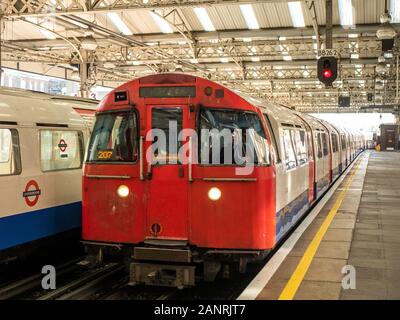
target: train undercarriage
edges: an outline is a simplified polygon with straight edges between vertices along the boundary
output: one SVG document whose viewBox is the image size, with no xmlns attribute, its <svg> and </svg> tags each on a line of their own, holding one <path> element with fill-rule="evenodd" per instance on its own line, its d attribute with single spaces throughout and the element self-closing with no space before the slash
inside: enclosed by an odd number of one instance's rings
<svg viewBox="0 0 400 320">
<path fill-rule="evenodd" d="M 188 245 L 186 241 L 151 239 L 137 245 L 117 244 L 83 241 L 86 253 L 85 264 L 91 267 L 110 261 L 117 261 L 125 264 L 126 270 L 129 274 L 129 285 L 136 285 L 141 284 L 157 286 L 175 287 L 181 289 L 194 286 L 200 281 L 213 282 L 217 277 L 230 279 L 234 272 L 246 273 L 247 263 L 263 260 L 269 252 L 265 250 L 238 250 L 199 248 Z"/>
</svg>

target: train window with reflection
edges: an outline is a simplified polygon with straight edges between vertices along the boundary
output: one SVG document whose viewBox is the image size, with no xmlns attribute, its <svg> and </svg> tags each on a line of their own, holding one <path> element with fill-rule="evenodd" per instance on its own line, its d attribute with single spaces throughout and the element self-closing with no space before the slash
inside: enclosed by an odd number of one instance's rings
<svg viewBox="0 0 400 320">
<path fill-rule="evenodd" d="M 332 148 L 332 152 L 335 153 L 337 152 L 339 148 L 338 145 L 338 139 L 336 134 L 332 133 L 331 134 Z"/>
<path fill-rule="evenodd" d="M 243 165 L 251 163 L 259 165 L 270 165 L 269 146 L 261 121 L 258 115 L 252 112 L 203 108 L 200 114 L 199 124 L 200 146 L 200 158 L 201 164 L 214 164 L 219 165 L 228 164 Z"/>
<path fill-rule="evenodd" d="M 346 149 L 346 139 L 344 134 L 342 134 L 341 137 L 341 144 L 342 150 Z"/>
<path fill-rule="evenodd" d="M 17 130 L 13 129 L 6 129 L 1 128 L 0 131 L 0 176 L 9 175 L 16 175 L 21 173 L 21 167 L 20 152 L 18 134 Z"/>
<path fill-rule="evenodd" d="M 75 131 L 51 130 L 40 130 L 40 151 L 41 169 L 43 172 L 50 171 L 64 170 L 80 168 L 82 163 L 83 149 L 82 136 L 81 132 Z"/>
<path fill-rule="evenodd" d="M 297 166 L 295 151 L 293 144 L 293 142 L 291 136 L 290 129 L 283 129 L 283 140 L 285 155 L 285 161 L 287 170 L 289 170 Z"/>
<path fill-rule="evenodd" d="M 325 133 L 321 133 L 322 142 L 323 150 L 323 155 L 326 156 L 328 155 L 328 145 L 327 134 Z"/>
<path fill-rule="evenodd" d="M 134 111 L 124 111 L 122 112 L 116 112 L 99 114 L 96 116 L 96 120 L 91 137 L 88 150 L 87 162 L 136 162 L 138 158 L 138 133 L 137 116 Z"/>
<path fill-rule="evenodd" d="M 152 145 L 154 158 L 152 160 L 152 164 L 176 164 L 181 162 L 177 154 L 181 148 L 183 143 L 178 138 L 183 128 L 183 113 L 181 108 L 167 107 L 169 108 L 152 108 L 152 141 L 155 141 Z"/>
<path fill-rule="evenodd" d="M 323 154 L 322 152 L 321 137 L 321 133 L 319 132 L 315 134 L 315 137 L 317 141 L 317 156 L 318 158 L 322 158 Z"/>
<path fill-rule="evenodd" d="M 306 132 L 303 130 L 292 130 L 292 138 L 295 144 L 296 154 L 299 165 L 301 165 L 307 163 L 308 159 L 307 146 L 307 141 Z"/>
</svg>

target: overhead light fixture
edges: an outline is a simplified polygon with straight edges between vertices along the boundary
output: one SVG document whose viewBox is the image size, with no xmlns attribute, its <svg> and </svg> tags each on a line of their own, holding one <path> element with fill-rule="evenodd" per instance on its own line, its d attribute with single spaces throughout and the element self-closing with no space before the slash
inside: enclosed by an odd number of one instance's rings
<svg viewBox="0 0 400 320">
<path fill-rule="evenodd" d="M 202 26 L 205 31 L 214 31 L 216 30 L 205 8 L 195 8 L 193 9 L 198 19 Z"/>
<path fill-rule="evenodd" d="M 358 38 L 358 34 L 348 34 L 348 38 Z"/>
<path fill-rule="evenodd" d="M 294 27 L 305 27 L 304 17 L 303 14 L 302 9 L 301 2 L 297 1 L 293 2 L 289 2 L 288 5 L 292 22 Z"/>
<path fill-rule="evenodd" d="M 397 0 L 391 0 L 390 3 L 390 10 L 392 19 L 391 22 L 394 23 L 399 23 L 400 21 L 400 2 Z"/>
<path fill-rule="evenodd" d="M 283 36 L 279 36 L 278 39 L 280 41 L 286 41 L 287 39 L 287 37 Z"/>
<path fill-rule="evenodd" d="M 107 16 L 118 30 L 123 34 L 126 35 L 133 35 L 133 34 L 126 24 L 123 22 L 118 13 L 114 12 L 111 12 L 107 13 Z"/>
<path fill-rule="evenodd" d="M 260 28 L 256 17 L 252 6 L 251 4 L 242 4 L 244 5 L 240 5 L 240 9 L 243 16 L 249 29 L 258 29 Z"/>
<path fill-rule="evenodd" d="M 338 0 L 339 10 L 340 24 L 345 27 L 354 26 L 354 9 L 352 5 L 352 1 L 350 0 Z"/>
<path fill-rule="evenodd" d="M 357 53 L 352 53 L 351 55 L 351 59 L 359 59 L 359 54 Z"/>
<path fill-rule="evenodd" d="M 156 13 L 155 13 L 151 11 L 149 13 L 154 21 L 160 29 L 162 33 L 173 33 L 173 30 L 170 25 L 166 20 Z"/>
<path fill-rule="evenodd" d="M 292 57 L 288 55 L 284 55 L 283 58 L 283 60 L 288 61 L 292 61 Z"/>
<path fill-rule="evenodd" d="M 229 61 L 229 59 L 227 58 L 224 57 L 220 58 L 220 61 L 223 63 L 228 63 Z"/>
<path fill-rule="evenodd" d="M 382 24 L 378 27 L 376 34 L 379 40 L 387 40 L 392 39 L 396 36 L 397 32 L 396 31 L 390 23 L 391 19 L 391 16 L 387 13 L 385 13 L 381 15 L 380 20 Z"/>
<path fill-rule="evenodd" d="M 391 52 L 384 52 L 384 57 L 385 59 L 389 59 L 393 58 L 393 53 Z"/>
<path fill-rule="evenodd" d="M 81 47 L 86 50 L 93 51 L 97 49 L 98 45 L 98 44 L 96 40 L 93 36 L 90 35 L 82 39 L 81 43 Z"/>
<path fill-rule="evenodd" d="M 253 57 L 250 59 L 254 62 L 259 62 L 260 60 L 260 58 L 258 57 Z"/>
</svg>

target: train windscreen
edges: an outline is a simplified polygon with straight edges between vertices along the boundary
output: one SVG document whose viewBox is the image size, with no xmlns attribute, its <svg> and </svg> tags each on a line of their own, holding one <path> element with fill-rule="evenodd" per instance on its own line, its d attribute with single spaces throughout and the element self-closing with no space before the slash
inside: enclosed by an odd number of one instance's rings
<svg viewBox="0 0 400 320">
<path fill-rule="evenodd" d="M 123 111 L 125 112 L 120 112 L 100 114 L 97 115 L 90 142 L 88 152 L 88 162 L 136 162 L 138 157 L 138 130 L 136 113 L 132 111 Z"/>
</svg>

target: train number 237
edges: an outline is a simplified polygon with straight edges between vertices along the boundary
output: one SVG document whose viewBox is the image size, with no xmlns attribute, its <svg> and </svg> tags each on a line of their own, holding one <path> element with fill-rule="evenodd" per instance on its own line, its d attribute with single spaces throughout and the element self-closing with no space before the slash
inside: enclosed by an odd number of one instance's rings
<svg viewBox="0 0 400 320">
<path fill-rule="evenodd" d="M 98 154 L 98 159 L 106 159 L 104 160 L 110 159 L 113 153 L 112 151 L 99 151 Z"/>
</svg>

